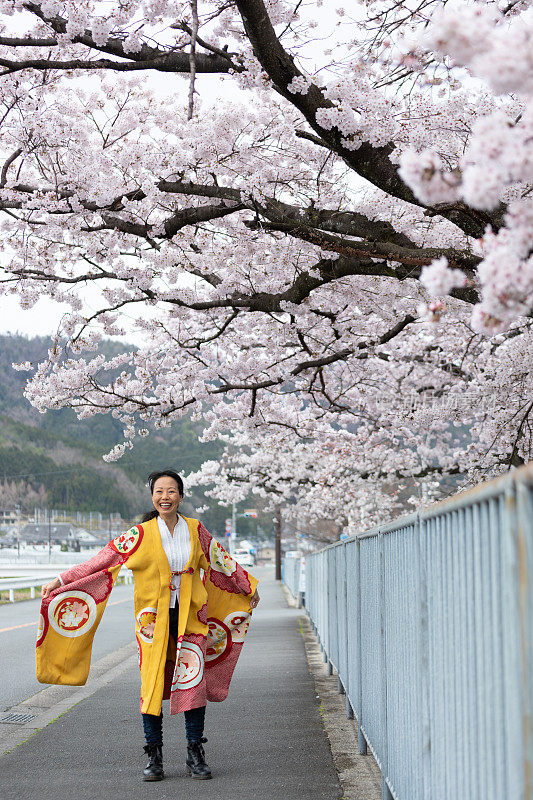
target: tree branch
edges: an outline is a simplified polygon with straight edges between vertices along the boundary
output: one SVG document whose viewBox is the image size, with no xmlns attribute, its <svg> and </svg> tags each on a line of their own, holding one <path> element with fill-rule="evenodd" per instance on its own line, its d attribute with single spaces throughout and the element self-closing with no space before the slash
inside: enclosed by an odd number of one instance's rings
<svg viewBox="0 0 533 800">
<path fill-rule="evenodd" d="M 112 55 L 124 59 L 128 62 L 138 62 L 142 65 L 137 69 L 151 69 L 168 72 L 189 73 L 190 67 L 189 54 L 165 49 L 151 47 L 144 43 L 138 52 L 124 52 L 124 40 L 116 37 L 110 37 L 104 45 L 96 45 L 90 30 L 86 30 L 83 34 L 73 38 L 73 44 L 82 44 L 94 50 Z M 230 70 L 241 71 L 240 65 L 216 54 L 198 54 L 196 64 L 196 72 L 209 73 L 226 73 Z M 26 2 L 23 6 L 59 34 L 66 34 L 66 20 L 58 15 L 52 18 L 46 18 L 42 12 L 40 4 L 32 2 Z M 25 46 L 21 38 L 15 46 Z M 68 69 L 77 67 L 66 67 L 56 66 L 57 69 Z M 99 68 L 116 69 L 112 66 L 104 66 Z M 91 69 L 91 67 L 84 66 L 79 68 Z M 58 40 L 52 40 L 56 45 Z M 32 67 L 38 69 L 47 67 Z M 43 43 L 36 46 L 45 46 Z M 36 40 L 42 42 L 47 40 Z M 84 63 L 93 63 L 89 61 Z"/>
<path fill-rule="evenodd" d="M 302 72 L 297 68 L 291 55 L 283 48 L 276 34 L 263 0 L 236 0 L 236 5 L 241 15 L 246 33 L 253 47 L 254 54 L 280 94 L 300 111 L 319 138 L 321 147 L 325 143 L 329 149 L 338 154 L 352 169 L 371 183 L 391 195 L 415 205 L 425 207 L 415 196 L 409 187 L 400 179 L 397 168 L 389 159 L 395 147 L 392 143 L 377 147 L 363 141 L 356 150 L 349 149 L 344 142 L 347 137 L 335 126 L 330 130 L 323 128 L 317 121 L 317 112 L 322 109 L 334 108 L 334 103 L 328 99 L 317 85 L 312 82 L 306 94 L 292 93 L 287 88 L 295 77 L 304 77 Z M 458 204 L 440 212 L 469 235 L 478 238 L 483 235 L 485 227 L 491 220 L 490 216 Z"/>
<path fill-rule="evenodd" d="M 23 147 L 19 147 L 7 158 L 2 167 L 0 178 L 0 188 L 3 188 L 5 186 L 7 179 L 7 174 L 9 167 L 23 151 Z"/>
<path fill-rule="evenodd" d="M 189 55 L 190 75 L 188 99 L 188 120 L 193 119 L 194 107 L 195 80 L 196 76 L 196 47 L 199 23 L 198 16 L 197 0 L 190 0 L 191 13 L 192 17 L 192 26 L 190 34 L 190 48 Z"/>
<path fill-rule="evenodd" d="M 139 60 L 123 62 L 109 59 L 98 59 L 90 60 L 74 59 L 63 61 L 58 61 L 51 59 L 31 59 L 16 61 L 0 58 L 0 66 L 5 68 L 3 74 L 11 74 L 26 69 L 33 69 L 41 71 L 56 70 L 108 70 L 125 72 L 130 71 L 153 70 L 167 72 L 189 73 L 189 55 L 184 53 L 171 53 L 146 61 Z M 223 62 L 228 69 L 220 70 L 220 63 L 215 63 L 216 57 L 197 54 L 196 71 L 202 73 L 218 73 L 229 69 L 227 62 Z"/>
</svg>

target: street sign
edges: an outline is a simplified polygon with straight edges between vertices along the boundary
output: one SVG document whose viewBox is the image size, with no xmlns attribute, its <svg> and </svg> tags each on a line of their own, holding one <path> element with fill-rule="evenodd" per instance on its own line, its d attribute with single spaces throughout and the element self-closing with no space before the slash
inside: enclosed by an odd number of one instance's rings
<svg viewBox="0 0 533 800">
<path fill-rule="evenodd" d="M 232 520 L 233 519 L 229 518 L 225 520 L 225 533 L 226 537 L 230 537 L 231 536 L 232 526 Z"/>
</svg>

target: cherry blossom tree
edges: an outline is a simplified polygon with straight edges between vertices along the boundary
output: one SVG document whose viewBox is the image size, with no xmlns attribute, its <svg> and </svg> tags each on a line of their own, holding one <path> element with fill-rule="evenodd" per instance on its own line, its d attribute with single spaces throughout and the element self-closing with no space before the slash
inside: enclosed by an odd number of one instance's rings
<svg viewBox="0 0 533 800">
<path fill-rule="evenodd" d="M 425 498 L 435 496 L 452 479 L 478 481 L 531 458 L 531 312 L 533 303 L 532 10 L 527 1 L 512 3 L 370 0 L 365 5 L 271 0 L 110 0 L 106 3 L 89 0 L 2 0 L 0 38 L 0 147 L 5 156 L 0 173 L 0 207 L 5 248 L 0 285 L 28 310 L 45 294 L 68 307 L 48 356 L 28 381 L 27 396 L 39 410 L 70 405 L 83 417 L 108 412 L 123 421 L 125 441 L 105 457 L 118 458 L 151 421 L 162 428 L 185 413 L 205 422 L 204 437 L 223 437 L 229 448 L 221 463 L 207 465 L 190 480 L 213 484 L 215 497 L 231 501 L 251 491 L 294 503 L 310 514 L 340 519 L 351 529 L 383 517 L 412 500 L 417 481 Z M 129 337 L 142 333 L 143 345 L 108 361 L 96 351 L 103 336 Z"/>
</svg>

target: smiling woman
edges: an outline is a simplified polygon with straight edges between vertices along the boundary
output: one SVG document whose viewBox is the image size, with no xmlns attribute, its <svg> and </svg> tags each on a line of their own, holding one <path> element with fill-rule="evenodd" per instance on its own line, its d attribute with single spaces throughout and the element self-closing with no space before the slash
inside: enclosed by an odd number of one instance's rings
<svg viewBox="0 0 533 800">
<path fill-rule="evenodd" d="M 143 523 L 159 516 L 166 521 L 175 522 L 177 518 L 177 510 L 183 498 L 184 489 L 181 477 L 173 470 L 153 471 L 148 478 L 148 483 L 152 496 L 154 508 L 145 514 L 142 519 Z"/>
<path fill-rule="evenodd" d="M 206 703 L 225 699 L 253 610 L 258 603 L 257 580 L 232 559 L 199 521 L 182 516 L 178 510 L 184 494 L 183 480 L 173 469 L 152 472 L 148 479 L 154 508 L 143 516 L 142 522 L 114 539 L 90 560 L 69 570 L 42 588 L 41 627 L 37 647 L 37 678 L 42 683 L 83 685 L 86 681 L 90 664 L 92 641 L 120 568 L 125 562 L 134 575 L 136 631 L 141 675 L 141 710 L 149 760 L 142 777 L 149 782 L 164 778 L 162 759 L 162 699 L 170 699 L 170 715 L 184 712 L 187 741 L 187 768 L 192 778 L 211 779 L 211 772 L 205 760 L 203 735 Z"/>
</svg>

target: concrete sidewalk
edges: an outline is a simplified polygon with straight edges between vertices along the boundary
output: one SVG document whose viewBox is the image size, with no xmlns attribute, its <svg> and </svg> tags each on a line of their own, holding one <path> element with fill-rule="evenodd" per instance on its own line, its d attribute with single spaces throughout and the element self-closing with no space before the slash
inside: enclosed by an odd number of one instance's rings
<svg viewBox="0 0 533 800">
<path fill-rule="evenodd" d="M 142 771 L 145 761 L 139 701 L 139 675 L 137 667 L 131 668 L 15 749 L 0 759 L 0 795 L 3 800 L 57 800 L 64 797 L 86 800 L 110 796 L 115 800 L 152 796 L 159 798 L 215 798 L 219 800 L 338 800 L 342 794 L 308 667 L 296 609 L 288 608 L 271 570 L 257 571 L 262 602 L 258 608 L 232 683 L 228 699 L 220 704 L 208 703 L 206 722 L 206 755 L 214 776 L 212 781 L 196 781 L 186 777 L 184 761 L 186 749 L 182 714 L 170 718 L 167 712 L 168 703 L 164 703 L 164 754 L 165 780 L 155 783 L 142 782 Z"/>
</svg>

